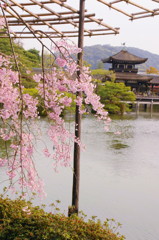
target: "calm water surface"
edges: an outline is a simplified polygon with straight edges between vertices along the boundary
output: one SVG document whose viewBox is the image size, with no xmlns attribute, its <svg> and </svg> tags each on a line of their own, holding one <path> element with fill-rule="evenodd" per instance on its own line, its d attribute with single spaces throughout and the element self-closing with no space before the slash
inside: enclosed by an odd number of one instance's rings
<svg viewBox="0 0 159 240">
<path fill-rule="evenodd" d="M 151 117 L 147 115 L 134 116 L 130 115 L 121 119 L 113 119 L 108 133 L 104 133 L 102 123 L 98 122 L 92 117 L 87 117 L 82 120 L 82 139 L 86 146 L 86 151 L 81 154 L 81 174 L 80 197 L 80 209 L 84 211 L 88 216 L 96 215 L 103 220 L 106 218 L 115 218 L 118 222 L 122 223 L 121 233 L 125 235 L 128 240 L 159 240 L 159 156 L 159 115 Z M 71 205 L 72 172 L 72 168 L 61 168 L 57 174 L 51 168 L 51 163 L 46 158 L 45 160 L 38 150 L 36 156 L 36 164 L 41 176 L 44 180 L 46 184 L 45 188 L 47 193 L 47 198 L 43 201 L 47 204 L 54 203 L 56 199 L 61 200 L 60 208 L 67 214 L 68 205 Z M 43 119 L 40 124 L 44 130 L 47 125 L 47 122 Z M 45 134 L 43 137 L 44 142 L 49 142 Z M 70 122 L 70 128 L 74 124 Z M 43 147 L 40 144 L 39 150 Z M 36 203 L 40 203 L 38 199 Z M 50 143 L 50 150 L 52 148 Z"/>
</svg>

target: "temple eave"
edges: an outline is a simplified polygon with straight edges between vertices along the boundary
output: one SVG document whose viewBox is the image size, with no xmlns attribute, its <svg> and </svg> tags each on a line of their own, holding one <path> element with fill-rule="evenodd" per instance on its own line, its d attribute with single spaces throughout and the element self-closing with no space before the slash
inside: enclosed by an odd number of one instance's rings
<svg viewBox="0 0 159 240">
<path fill-rule="evenodd" d="M 115 63 L 130 64 L 140 64 L 144 63 L 149 59 L 146 58 L 144 59 L 136 61 L 138 60 L 120 60 L 106 59 L 102 59 L 102 62 L 105 63 Z"/>
<path fill-rule="evenodd" d="M 127 74 L 121 73 L 116 73 L 116 80 L 129 80 L 144 81 L 148 81 L 152 80 L 152 77 L 147 76 L 138 74 L 128 73 Z"/>
<path fill-rule="evenodd" d="M 127 73 L 127 74 L 119 72 L 115 72 L 116 79 L 117 83 L 119 81 L 123 82 L 121 81 L 129 81 L 144 82 L 150 82 L 153 78 L 152 76 L 148 76 L 137 74 L 131 73 Z M 109 80 L 111 80 L 111 76 L 110 75 L 106 75 L 106 78 Z"/>
</svg>

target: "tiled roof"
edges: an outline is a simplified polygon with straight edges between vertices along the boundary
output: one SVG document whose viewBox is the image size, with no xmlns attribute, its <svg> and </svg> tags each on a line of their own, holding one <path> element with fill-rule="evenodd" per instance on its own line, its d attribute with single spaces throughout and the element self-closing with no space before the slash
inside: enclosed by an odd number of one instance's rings
<svg viewBox="0 0 159 240">
<path fill-rule="evenodd" d="M 138 64 L 143 63 L 147 61 L 147 58 L 142 58 L 132 54 L 125 50 L 121 50 L 120 52 L 112 56 L 111 56 L 108 58 L 102 60 L 104 64 L 105 63 L 119 62 L 122 63 L 131 63 L 136 64 L 134 63 Z"/>
</svg>

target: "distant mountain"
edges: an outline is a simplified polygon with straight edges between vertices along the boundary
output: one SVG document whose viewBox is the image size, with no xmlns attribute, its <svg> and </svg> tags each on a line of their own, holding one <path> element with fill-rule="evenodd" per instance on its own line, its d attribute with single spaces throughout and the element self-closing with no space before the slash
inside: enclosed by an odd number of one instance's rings
<svg viewBox="0 0 159 240">
<path fill-rule="evenodd" d="M 88 46 L 84 47 L 84 60 L 91 64 L 91 69 L 95 69 L 98 68 L 99 62 L 101 62 L 101 59 L 109 57 L 117 53 L 123 49 L 123 47 L 107 45 L 103 45 L 97 44 L 99 45 Z M 140 57 L 147 58 L 149 59 L 146 62 L 146 63 L 138 65 L 139 71 L 144 71 L 151 66 L 157 68 L 159 71 L 159 55 L 137 48 L 131 47 L 126 47 L 126 50 L 135 55 Z M 104 64 L 105 69 L 110 69 L 108 68 L 112 65 L 108 64 Z"/>
</svg>

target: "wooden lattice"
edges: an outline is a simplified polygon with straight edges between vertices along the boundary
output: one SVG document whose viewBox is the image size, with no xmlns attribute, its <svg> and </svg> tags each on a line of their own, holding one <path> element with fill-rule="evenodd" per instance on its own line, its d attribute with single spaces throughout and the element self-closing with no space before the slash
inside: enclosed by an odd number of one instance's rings
<svg viewBox="0 0 159 240">
<path fill-rule="evenodd" d="M 151 9 L 145 6 L 145 4 L 142 5 L 139 4 L 139 2 L 142 4 L 142 1 L 138 1 L 135 2 L 130 0 L 117 0 L 109 2 L 108 2 L 104 0 L 96 0 L 99 2 L 109 7 L 110 8 L 115 10 L 129 17 L 131 19 L 129 20 L 134 20 L 142 18 L 151 17 L 156 16 L 154 15 L 159 15 L 159 8 L 155 9 Z M 128 4 L 134 7 L 136 7 L 137 11 L 139 10 L 141 12 L 137 12 L 129 13 L 123 10 L 123 6 L 122 8 L 116 5 L 120 3 L 123 3 Z M 159 3 L 159 0 L 147 0 L 148 5 L 149 4 L 153 2 Z"/>
<path fill-rule="evenodd" d="M 65 0 L 54 0 L 46 1 L 28 0 L 26 3 L 22 0 L 17 1 L 13 0 L 1 0 L 2 18 L 5 14 L 5 17 L 11 30 L 10 36 L 13 38 L 51 38 L 76 37 L 78 36 L 79 20 L 79 10 L 76 9 L 65 3 Z M 84 21 L 86 23 L 94 23 L 93 28 L 87 29 L 87 25 L 85 24 L 84 32 L 84 36 L 95 36 L 100 35 L 119 34 L 119 28 L 114 28 L 104 23 L 102 19 L 95 18 L 95 14 L 87 13 L 87 10 L 85 10 Z M 61 5 L 62 11 L 55 11 L 55 9 Z M 0 37 L 8 37 L 7 34 L 5 36 L 4 32 L 1 32 Z"/>
</svg>

